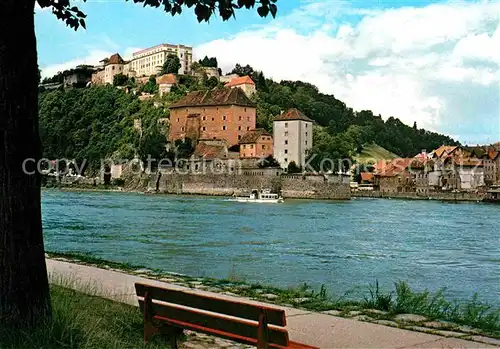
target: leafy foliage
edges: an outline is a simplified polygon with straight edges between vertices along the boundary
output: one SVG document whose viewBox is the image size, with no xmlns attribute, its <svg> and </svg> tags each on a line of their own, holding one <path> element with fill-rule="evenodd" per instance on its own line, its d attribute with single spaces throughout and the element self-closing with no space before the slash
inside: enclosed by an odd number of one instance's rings
<svg viewBox="0 0 500 349">
<path fill-rule="evenodd" d="M 258 166 L 261 168 L 277 167 L 277 168 L 281 167 L 278 161 L 271 155 L 270 155 L 258 163 Z"/>
<path fill-rule="evenodd" d="M 161 72 L 162 76 L 164 74 L 177 74 L 181 66 L 180 60 L 178 56 L 174 54 L 169 54 L 164 64 L 163 65 Z"/>
<path fill-rule="evenodd" d="M 288 166 L 287 168 L 287 172 L 291 174 L 297 173 L 301 173 L 302 171 L 301 167 L 300 167 L 293 161 L 291 161 Z"/>
<path fill-rule="evenodd" d="M 123 86 L 127 84 L 128 80 L 129 80 L 127 76 L 121 73 L 116 75 L 115 75 L 113 79 L 113 85 L 116 86 Z"/>
<path fill-rule="evenodd" d="M 244 8 L 248 9 L 252 8 L 257 4 L 261 4 L 257 9 L 258 16 L 266 17 L 270 14 L 275 18 L 277 11 L 276 0 L 132 0 L 136 3 L 142 3 L 145 7 L 148 6 L 158 8 L 162 6 L 164 11 L 174 16 L 180 15 L 185 7 L 190 8 L 194 8 L 194 12 L 199 22 L 208 21 L 213 15 L 218 14 L 223 20 L 227 20 L 232 17 L 235 17 L 235 11 Z M 81 26 L 85 29 L 86 25 L 85 21 L 86 15 L 77 8 L 79 7 L 71 6 L 71 0 L 36 0 L 41 8 L 45 8 L 50 7 L 55 16 L 66 23 L 67 25 L 76 30 Z"/>
<path fill-rule="evenodd" d="M 149 93 L 151 94 L 155 94 L 158 92 L 159 88 L 156 82 L 156 80 L 155 76 L 151 76 L 146 84 L 144 84 L 141 88 L 141 92 Z"/>
<path fill-rule="evenodd" d="M 198 63 L 203 67 L 208 67 L 217 68 L 218 66 L 217 58 L 215 57 L 208 58 L 208 56 L 205 56 L 202 60 L 200 59 Z"/>
<path fill-rule="evenodd" d="M 106 158 L 121 159 L 131 159 L 136 155 L 144 159 L 149 153 L 153 157 L 158 157 L 162 155 L 165 147 L 167 130 L 165 125 L 158 121 L 168 116 L 164 109 L 154 107 L 153 102 L 140 102 L 133 96 L 111 86 L 104 86 L 84 89 L 59 90 L 41 93 L 39 105 L 40 121 L 40 133 L 44 151 L 43 156 L 49 159 L 64 158 L 76 160 L 78 164 L 90 167 L 91 172 L 100 168 L 101 160 Z M 134 120 L 141 120 L 142 134 L 134 127 Z"/>
<path fill-rule="evenodd" d="M 231 70 L 231 74 L 236 74 L 240 76 L 247 76 L 245 75 L 251 76 L 254 72 L 253 68 L 250 65 L 242 66 L 240 64 L 236 64 L 236 65 L 232 71 Z"/>
</svg>

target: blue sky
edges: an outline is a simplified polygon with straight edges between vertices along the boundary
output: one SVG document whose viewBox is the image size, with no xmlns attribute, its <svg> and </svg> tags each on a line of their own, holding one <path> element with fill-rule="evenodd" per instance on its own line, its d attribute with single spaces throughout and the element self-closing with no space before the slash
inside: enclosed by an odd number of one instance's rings
<svg viewBox="0 0 500 349">
<path fill-rule="evenodd" d="M 500 3 L 487 1 L 392 1 L 278 0 L 278 19 L 262 19 L 253 11 L 239 11 L 236 19 L 223 22 L 218 18 L 213 18 L 210 23 L 198 23 L 192 11 L 188 9 L 181 16 L 171 17 L 158 9 L 148 8 L 122 0 L 90 0 L 86 3 L 75 2 L 87 15 L 87 30 L 73 31 L 60 22 L 47 10 L 36 10 L 36 29 L 38 41 L 39 63 L 45 76 L 81 63 L 95 63 L 108 55 L 118 52 L 126 58 L 135 50 L 166 42 L 193 45 L 195 56 L 217 56 L 224 71 L 231 69 L 235 63 L 249 64 L 275 79 L 296 79 L 315 83 L 324 93 L 331 93 L 357 110 L 370 109 L 386 118 L 394 116 L 411 125 L 415 120 L 420 127 L 448 134 L 467 144 L 500 142 Z"/>
</svg>

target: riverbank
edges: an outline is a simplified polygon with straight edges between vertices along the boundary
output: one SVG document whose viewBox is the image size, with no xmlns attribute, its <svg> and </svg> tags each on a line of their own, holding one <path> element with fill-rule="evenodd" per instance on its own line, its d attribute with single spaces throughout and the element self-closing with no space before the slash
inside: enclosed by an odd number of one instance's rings
<svg viewBox="0 0 500 349">
<path fill-rule="evenodd" d="M 461 192 L 454 193 L 450 192 L 429 192 L 425 194 L 418 193 L 414 192 L 410 193 L 389 193 L 377 191 L 354 191 L 351 193 L 351 197 L 371 198 L 395 199 L 418 200 L 433 200 L 450 202 L 482 202 L 485 197 L 485 193 Z"/>
<path fill-rule="evenodd" d="M 286 289 L 258 284 L 251 284 L 231 276 L 227 279 L 203 278 L 164 272 L 126 263 L 117 263 L 100 259 L 87 255 L 56 253 L 48 253 L 47 257 L 57 260 L 123 272 L 152 280 L 156 280 L 194 289 L 253 299 L 278 305 L 296 308 L 378 324 L 445 336 L 476 340 L 500 345 L 500 341 L 489 340 L 488 338 L 500 338 L 500 309 L 488 305 L 479 301 L 477 295 L 469 302 L 458 302 L 445 299 L 442 290 L 435 293 L 412 291 L 405 282 L 396 282 L 393 292 L 382 292 L 377 282 L 368 286 L 363 299 L 350 299 L 347 294 L 338 296 L 330 295 L 324 285 L 319 289 L 312 289 L 305 284 L 299 287 Z"/>
</svg>

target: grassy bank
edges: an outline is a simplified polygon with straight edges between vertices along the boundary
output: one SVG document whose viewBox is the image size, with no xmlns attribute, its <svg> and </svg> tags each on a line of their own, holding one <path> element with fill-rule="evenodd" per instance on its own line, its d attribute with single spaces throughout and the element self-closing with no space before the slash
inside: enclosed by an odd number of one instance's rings
<svg viewBox="0 0 500 349">
<path fill-rule="evenodd" d="M 144 266 L 118 263 L 107 261 L 87 255 L 71 253 L 49 253 L 56 258 L 65 258 L 76 262 L 108 269 L 116 269 L 154 279 L 162 279 L 167 282 L 204 290 L 232 294 L 264 301 L 271 303 L 290 306 L 315 311 L 335 311 L 336 316 L 357 317 L 361 320 L 390 321 L 397 319 L 399 314 L 412 314 L 421 315 L 421 319 L 415 319 L 408 321 L 410 326 L 423 326 L 427 323 L 433 322 L 433 330 L 445 329 L 500 338 L 500 308 L 492 306 L 480 301 L 477 293 L 468 301 L 457 301 L 447 299 L 444 295 L 444 289 L 432 294 L 427 291 L 419 292 L 412 290 L 406 282 L 401 281 L 395 282 L 393 291 L 382 291 L 377 282 L 367 285 L 364 291 L 364 296 L 354 298 L 348 293 L 338 296 L 331 295 L 324 285 L 319 289 L 313 289 L 306 284 L 293 288 L 281 288 L 258 284 L 251 284 L 230 276 L 224 280 L 209 278 L 198 278 L 148 269 Z M 404 320 L 395 324 L 406 329 Z"/>
<path fill-rule="evenodd" d="M 85 288 L 80 292 L 59 286 L 51 285 L 51 295 L 53 310 L 53 319 L 44 326 L 34 331 L 23 331 L 11 328 L 0 328 L 0 348 L 4 349 L 15 348 L 23 349 L 30 348 L 70 348 L 89 349 L 126 348 L 167 348 L 166 339 L 157 336 L 151 344 L 145 345 L 143 341 L 143 321 L 141 313 L 137 307 L 115 302 L 92 295 L 92 290 Z"/>
</svg>

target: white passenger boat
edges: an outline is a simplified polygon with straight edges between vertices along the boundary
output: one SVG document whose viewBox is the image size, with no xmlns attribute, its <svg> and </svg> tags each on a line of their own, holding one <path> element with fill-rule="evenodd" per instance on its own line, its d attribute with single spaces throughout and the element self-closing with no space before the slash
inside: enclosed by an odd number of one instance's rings
<svg viewBox="0 0 500 349">
<path fill-rule="evenodd" d="M 249 196 L 241 197 L 235 197 L 235 201 L 242 202 L 268 203 L 283 203 L 284 199 L 280 196 L 277 194 L 273 193 L 272 194 L 270 190 L 253 190 L 251 194 Z"/>
</svg>

